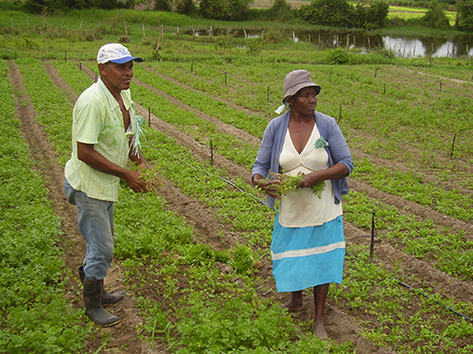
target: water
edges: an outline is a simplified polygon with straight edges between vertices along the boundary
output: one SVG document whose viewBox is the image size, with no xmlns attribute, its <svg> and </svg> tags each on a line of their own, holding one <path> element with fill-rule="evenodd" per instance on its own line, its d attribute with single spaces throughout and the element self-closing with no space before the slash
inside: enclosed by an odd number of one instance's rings
<svg viewBox="0 0 473 354">
<path fill-rule="evenodd" d="M 422 37 L 418 36 L 414 37 L 367 35 L 360 32 L 326 31 L 315 31 L 313 32 L 286 32 L 284 35 L 291 40 L 298 42 L 306 42 L 326 48 L 346 47 L 363 49 L 367 50 L 375 48 L 381 48 L 392 51 L 396 56 L 409 58 L 420 57 L 459 57 L 469 55 L 473 55 L 473 34 L 457 36 L 452 39 L 448 39 L 437 37 Z M 241 38 L 260 38 L 265 35 L 263 30 L 229 30 L 217 29 L 212 31 L 213 35 L 230 35 Z M 210 36 L 210 29 L 188 33 L 197 36 Z"/>
<path fill-rule="evenodd" d="M 400 37 L 397 37 L 383 36 L 384 47 L 392 50 L 397 56 L 404 57 L 432 56 L 435 57 L 458 57 L 473 54 L 473 44 L 471 44 L 471 40 L 467 41 L 463 39 L 445 40 L 441 40 L 433 38 L 413 39 L 408 39 Z"/>
<path fill-rule="evenodd" d="M 367 36 L 361 33 L 326 33 L 321 34 L 321 45 L 328 47 L 342 46 L 346 48 L 347 44 L 351 48 L 369 49 L 374 48 L 381 48 L 392 51 L 397 57 L 408 57 L 412 58 L 417 57 L 458 57 L 473 54 L 473 36 L 469 35 L 460 36 L 450 39 L 435 37 L 419 37 L 386 36 L 374 35 Z M 317 42 L 319 34 L 316 34 Z"/>
</svg>

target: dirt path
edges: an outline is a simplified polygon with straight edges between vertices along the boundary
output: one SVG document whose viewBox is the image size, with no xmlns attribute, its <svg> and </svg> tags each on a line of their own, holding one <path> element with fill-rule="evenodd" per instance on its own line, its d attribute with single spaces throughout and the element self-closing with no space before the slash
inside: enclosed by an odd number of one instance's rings
<svg viewBox="0 0 473 354">
<path fill-rule="evenodd" d="M 56 190 L 50 195 L 55 207 L 55 212 L 64 217 L 63 226 L 65 233 L 72 241 L 64 246 L 66 258 L 70 258 L 68 267 L 74 270 L 81 261 L 84 244 L 75 224 L 76 218 L 74 209 L 69 206 L 62 195 L 62 168 L 58 166 L 51 154 L 52 147 L 43 145 L 37 152 L 35 139 L 47 143 L 47 138 L 36 122 L 31 104 L 26 106 L 18 104 L 18 117 L 22 117 L 22 131 L 34 131 L 31 137 L 26 137 L 27 141 L 31 141 L 32 152 L 39 161 L 48 161 L 53 167 L 42 171 L 52 185 L 47 187 Z M 169 181 L 165 181 L 165 187 L 161 191 L 172 210 L 181 215 L 195 228 L 198 241 L 220 250 L 233 246 L 239 238 L 237 234 L 231 232 L 231 227 L 219 223 L 213 210 L 185 195 Z M 423 282 L 422 286 L 429 285 L 445 296 L 450 296 L 462 301 L 472 301 L 473 287 L 471 282 L 460 281 L 433 268 L 428 263 L 420 261 L 393 247 L 383 240 L 378 240 L 375 249 L 377 261 L 394 270 L 394 260 L 400 261 L 400 266 L 404 271 L 414 275 Z M 107 346 L 114 353 L 152 353 L 151 348 L 136 337 L 136 329 L 142 319 L 138 317 L 139 312 L 132 300 L 128 299 L 126 303 L 117 308 L 117 314 L 125 319 L 120 325 L 107 330 L 110 339 Z M 348 340 L 356 344 L 358 353 L 389 353 L 389 349 L 377 348 L 357 336 L 362 325 L 357 320 L 329 299 L 327 311 L 327 328 L 332 338 L 342 343 Z M 353 190 L 365 192 L 370 196 L 419 217 L 432 217 L 432 210 L 380 191 L 365 183 L 350 179 L 350 184 Z M 172 125 L 161 120 L 154 115 L 150 115 L 152 127 L 176 138 L 181 145 L 189 147 L 198 159 L 208 159 L 209 153 L 208 148 L 178 130 Z M 226 169 L 232 177 L 243 176 L 249 184 L 249 173 L 243 166 L 239 166 L 216 154 L 213 161 L 217 167 Z M 72 104 L 78 97 L 59 75 L 52 65 L 46 63 L 45 68 L 49 76 L 70 99 Z M 201 118 L 210 120 L 217 125 L 217 129 L 229 132 L 243 139 L 255 139 L 246 133 L 233 129 L 214 118 L 194 110 Z M 440 225 L 463 229 L 471 231 L 472 226 L 435 212 L 434 219 Z M 350 239 L 368 233 L 346 222 L 345 227 L 346 238 Z M 112 277 L 112 288 L 120 286 L 121 266 L 114 266 Z M 21 76 L 11 63 L 11 74 L 19 92 L 25 92 L 20 86 Z M 307 310 L 296 316 L 302 319 L 310 319 L 313 314 L 310 309 L 314 306 L 308 296 L 307 301 Z M 137 104 L 137 112 L 147 118 L 147 110 Z M 265 260 L 264 272 L 270 275 L 271 265 L 269 260 Z M 89 348 L 96 348 L 101 345 L 100 337 L 94 342 L 89 343 Z M 283 301 L 286 295 L 268 295 L 274 297 L 275 301 Z M 182 108 L 187 109 L 184 103 L 171 98 L 174 103 Z M 78 284 L 71 284 L 72 294 L 77 293 Z M 79 306 L 80 300 L 75 296 L 74 306 Z M 225 237 L 219 237 L 223 230 Z M 33 125 L 34 129 L 25 129 Z M 120 348 L 125 345 L 126 351 Z M 364 238 L 360 243 L 367 242 Z M 73 249 L 71 244 L 77 244 Z M 154 90 L 159 94 L 165 93 Z"/>
</svg>

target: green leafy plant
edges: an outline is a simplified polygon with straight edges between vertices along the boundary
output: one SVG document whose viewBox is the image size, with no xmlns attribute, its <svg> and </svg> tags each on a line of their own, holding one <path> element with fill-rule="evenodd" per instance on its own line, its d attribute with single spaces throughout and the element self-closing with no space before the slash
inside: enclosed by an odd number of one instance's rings
<svg viewBox="0 0 473 354">
<path fill-rule="evenodd" d="M 275 185 L 277 188 L 277 194 L 284 198 L 284 196 L 288 195 L 289 193 L 293 193 L 297 190 L 297 186 L 302 179 L 304 178 L 304 174 L 300 173 L 296 176 L 292 176 L 285 174 L 278 174 L 277 176 L 281 183 Z M 311 188 L 314 194 L 320 199 L 324 190 L 326 186 L 325 181 L 319 181 L 315 186 Z"/>
</svg>

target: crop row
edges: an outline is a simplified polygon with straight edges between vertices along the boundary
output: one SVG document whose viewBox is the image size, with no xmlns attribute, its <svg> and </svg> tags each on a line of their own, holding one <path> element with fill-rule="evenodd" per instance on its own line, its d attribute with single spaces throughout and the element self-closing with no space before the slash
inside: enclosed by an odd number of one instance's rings
<svg viewBox="0 0 473 354">
<path fill-rule="evenodd" d="M 15 116 L 15 94 L 19 100 L 25 99 L 20 92 L 15 92 L 9 80 L 7 62 L 0 61 L 1 78 L 0 83 L 0 101 L 2 105 L 1 147 L 2 163 L 0 169 L 1 182 L 0 187 L 0 208 L 1 212 L 0 243 L 0 284 L 2 284 L 2 296 L 0 300 L 0 351 L 11 353 L 33 352 L 37 353 L 68 352 L 77 352 L 90 331 L 90 327 L 79 325 L 79 312 L 71 308 L 65 297 L 64 262 L 58 244 L 61 237 L 60 221 L 49 202 L 42 176 L 36 172 L 30 159 L 29 149 L 20 133 L 20 122 Z M 25 105 L 22 100 L 18 105 Z"/>
<path fill-rule="evenodd" d="M 169 178 L 179 185 L 181 189 L 191 196 L 198 198 L 208 205 L 215 208 L 219 208 L 220 215 L 228 215 L 228 220 L 232 222 L 235 230 L 244 231 L 252 230 L 249 235 L 254 234 L 255 230 L 262 230 L 262 232 L 267 235 L 270 225 L 268 221 L 267 224 L 261 224 L 261 220 L 267 220 L 269 211 L 264 208 L 259 212 L 267 216 L 262 216 L 255 212 L 258 208 L 253 199 L 247 206 L 239 208 L 237 213 L 233 213 L 231 209 L 236 209 L 236 204 L 245 204 L 244 202 L 247 198 L 242 198 L 240 194 L 236 195 L 234 191 L 229 190 L 220 180 L 214 180 L 208 177 L 196 178 L 196 171 L 199 171 L 204 176 L 206 171 L 213 174 L 219 174 L 214 169 L 210 168 L 205 164 L 199 164 L 193 159 L 191 154 L 181 147 L 177 146 L 175 142 L 159 133 L 149 130 L 146 134 L 145 150 L 146 154 L 150 159 L 150 162 L 154 164 L 158 164 L 159 168 L 166 177 Z M 157 245 L 149 248 L 146 254 L 153 254 L 154 251 L 157 254 L 161 254 L 163 250 L 169 248 L 177 242 L 172 237 L 169 244 L 159 246 L 159 242 L 151 235 L 156 235 L 160 234 L 161 230 L 156 230 L 156 225 L 151 228 L 143 227 L 143 242 L 137 244 L 142 248 L 149 244 L 153 245 L 153 243 Z M 137 223 L 141 225 L 137 230 L 128 230 L 129 240 L 132 240 L 135 234 L 141 232 L 141 227 L 142 222 L 140 216 L 143 212 L 141 208 L 137 208 L 136 211 L 130 208 L 123 209 L 124 215 L 125 216 L 117 217 L 117 221 L 120 225 L 122 217 L 126 218 L 126 214 L 131 214 L 129 221 L 133 220 L 135 224 Z M 141 253 L 134 248 L 133 241 L 126 242 L 119 246 L 119 242 L 117 241 L 118 254 L 122 257 L 128 256 L 124 262 L 126 264 L 132 269 L 137 266 L 133 264 L 131 255 L 136 253 L 140 254 Z M 357 282 L 351 280 L 347 280 L 344 290 L 348 288 L 352 289 L 351 295 L 346 291 L 340 290 L 340 295 L 335 289 L 333 291 L 337 298 L 348 300 L 350 296 L 354 296 L 357 294 L 364 294 L 368 295 L 369 291 L 365 292 L 361 291 Z M 381 303 L 368 301 L 362 305 L 365 310 L 371 313 L 379 313 L 379 309 L 376 307 L 386 308 L 386 312 L 383 316 L 388 316 L 391 312 L 388 305 Z M 395 341 L 396 337 L 389 332 L 389 328 L 382 327 L 379 331 L 378 336 L 383 339 L 382 342 L 379 338 L 375 339 L 384 345 Z M 260 256 L 264 256 L 267 251 L 267 240 L 260 244 L 261 240 L 261 234 L 257 234 L 258 238 L 254 238 L 254 236 L 249 236 L 249 239 L 258 240 L 260 242 L 255 242 L 263 251 Z M 193 251 L 184 250 L 180 250 L 178 261 L 182 256 L 182 259 L 187 260 L 197 258 Z M 447 345 L 453 345 L 448 333 L 438 340 L 433 344 L 430 338 L 431 345 L 442 345 L 447 339 Z M 248 217 L 250 221 L 254 219 L 260 220 L 259 224 L 249 224 L 249 226 L 245 226 L 238 223 L 238 220 L 244 220 Z M 199 315 L 206 316 L 210 315 L 201 309 L 205 306 L 199 302 L 196 306 L 195 304 L 195 300 L 188 302 L 195 305 L 195 310 L 201 310 Z M 160 330 L 165 331 L 167 325 L 172 321 L 168 318 L 164 316 L 163 325 Z M 362 199 L 358 199 L 353 205 L 354 205 L 353 209 L 358 209 L 358 206 L 362 211 L 364 203 L 358 202 Z M 166 283 L 167 291 L 172 292 L 173 288 L 173 283 L 171 278 Z M 182 166 L 182 160 L 183 161 L 187 161 L 192 166 L 197 167 L 187 169 Z M 461 322 L 457 324 L 452 324 L 448 332 L 456 332 L 452 330 L 459 326 L 463 328 Z M 352 273 L 349 268 L 347 278 L 350 279 L 357 277 L 357 272 Z M 230 264 L 231 257 L 225 258 L 225 255 L 219 255 L 214 257 L 216 259 L 223 260 L 227 259 Z M 372 280 L 373 284 L 379 283 L 383 278 L 379 278 L 374 275 L 374 279 Z M 209 251 L 205 247 L 201 249 L 200 253 L 206 255 Z M 385 274 L 379 269 L 373 270 L 373 274 Z M 31 70 L 31 66 L 28 70 L 24 70 L 23 75 L 27 76 Z M 413 328 L 408 331 L 420 331 L 420 328 L 415 329 L 416 325 L 412 324 Z M 432 329 L 433 332 L 428 336 L 432 337 L 438 337 L 435 333 L 434 329 Z M 233 257 L 232 264 L 236 270 L 238 268 Z M 149 268 L 152 268 L 152 264 L 147 264 L 148 261 L 141 261 L 148 265 Z M 151 308 L 156 309 L 153 311 L 158 311 L 156 305 L 152 305 Z M 243 214 L 240 210 L 247 210 L 247 214 Z M 362 274 L 360 279 L 366 278 L 366 274 Z M 183 242 L 185 244 L 188 240 L 185 236 Z M 250 265 L 246 270 L 253 268 L 253 264 Z M 200 323 L 206 323 L 203 318 L 202 317 Z M 439 309 L 437 308 L 426 311 L 436 311 Z M 353 202 L 349 200 L 347 202 L 348 206 Z M 390 282 L 386 287 L 393 287 Z M 395 212 L 393 215 L 393 219 L 397 218 Z M 63 106 L 70 108 L 70 104 L 68 104 Z M 251 285 L 252 278 L 248 278 Z M 213 285 L 217 281 L 213 278 Z M 402 294 L 402 296 L 409 296 L 409 294 Z M 350 302 L 351 306 L 357 302 Z M 245 248 L 241 248 L 242 252 L 244 253 Z M 176 284 L 174 284 L 174 291 L 178 291 L 175 288 Z M 361 210 L 360 215 L 363 216 L 364 214 Z M 123 225 L 128 225 L 131 223 L 123 223 Z M 253 218 L 249 217 L 250 211 Z M 189 257 L 189 253 L 193 255 L 193 257 Z M 121 213 L 120 209 L 116 213 Z M 150 217 L 144 219 L 154 219 Z M 243 266 L 242 271 L 246 269 Z M 38 72 L 35 73 L 37 78 Z M 170 228 L 176 227 L 171 225 Z M 63 124 L 67 125 L 67 121 Z M 181 164 L 177 164 L 178 160 Z M 369 289 L 373 289 L 370 285 Z M 462 332 L 466 332 L 464 328 Z M 189 298 L 184 299 L 189 301 Z M 418 315 L 422 318 L 423 315 Z M 467 330 L 465 335 L 468 335 Z M 64 143 L 67 145 L 68 141 Z M 211 197 L 205 195 L 209 194 Z M 377 305 L 375 308 L 373 304 Z M 427 338 L 425 343 L 427 343 Z M 129 198 L 121 198 L 125 199 Z"/>
</svg>

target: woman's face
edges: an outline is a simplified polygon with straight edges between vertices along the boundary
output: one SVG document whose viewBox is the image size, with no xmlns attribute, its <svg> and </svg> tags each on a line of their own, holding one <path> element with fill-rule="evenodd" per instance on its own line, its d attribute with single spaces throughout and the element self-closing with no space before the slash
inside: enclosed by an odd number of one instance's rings
<svg viewBox="0 0 473 354">
<path fill-rule="evenodd" d="M 317 92 L 315 87 L 306 87 L 297 92 L 296 95 L 292 96 L 289 100 L 290 105 L 292 110 L 294 110 L 303 115 L 312 115 L 314 114 L 317 102 Z"/>
</svg>

